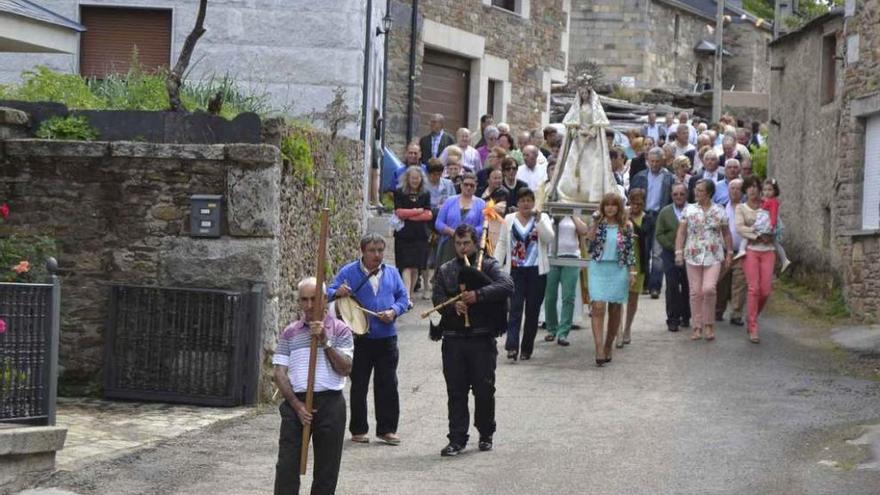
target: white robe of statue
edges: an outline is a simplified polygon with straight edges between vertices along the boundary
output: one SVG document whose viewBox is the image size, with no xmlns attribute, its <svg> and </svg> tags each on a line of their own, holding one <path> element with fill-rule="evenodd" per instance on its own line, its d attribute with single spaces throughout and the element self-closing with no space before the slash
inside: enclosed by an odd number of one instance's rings
<svg viewBox="0 0 880 495">
<path fill-rule="evenodd" d="M 605 136 L 605 128 L 610 125 L 597 95 L 593 90 L 589 90 L 591 95 L 590 102 L 582 103 L 581 90 L 576 94 L 574 102 L 563 120 L 566 130 L 565 141 L 574 136 L 564 167 L 557 167 L 554 176 L 554 181 L 557 185 L 558 201 L 565 203 L 599 203 L 605 193 L 618 191 L 613 175 L 607 142 Z M 563 141 L 561 149 L 569 145 Z"/>
</svg>

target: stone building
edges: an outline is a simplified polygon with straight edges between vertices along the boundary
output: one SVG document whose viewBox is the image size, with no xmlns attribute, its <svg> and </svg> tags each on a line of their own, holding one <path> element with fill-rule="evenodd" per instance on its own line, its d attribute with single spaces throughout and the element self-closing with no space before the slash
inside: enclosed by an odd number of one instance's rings
<svg viewBox="0 0 880 495">
<path fill-rule="evenodd" d="M 715 36 L 713 32 L 717 7 L 715 0 L 573 0 L 571 15 L 571 62 L 593 61 L 601 65 L 608 82 L 630 81 L 637 87 L 653 88 L 658 87 L 692 89 L 706 78 L 711 81 L 714 68 Z M 727 0 L 726 13 L 733 21 L 724 28 L 725 67 L 723 77 L 724 88 L 766 94 L 769 90 L 769 64 L 767 43 L 771 40 L 772 31 L 769 23 L 759 23 L 756 18 L 742 9 L 739 1 Z"/>
<path fill-rule="evenodd" d="M 553 82 L 564 82 L 566 75 L 567 61 L 569 0 L 449 0 L 409 1 L 391 0 L 394 29 L 389 40 L 387 111 L 387 141 L 399 153 L 408 140 L 426 134 L 429 114 L 442 112 L 447 118 L 447 130 L 466 127 L 479 130 L 479 117 L 490 112 L 497 122 L 506 121 L 515 129 L 535 129 L 549 122 L 550 89 Z"/>
<path fill-rule="evenodd" d="M 377 116 L 381 115 L 385 42 L 382 26 L 387 6 L 384 0 L 284 0 L 252 0 L 248 1 L 212 0 L 208 4 L 205 22 L 206 33 L 198 42 L 190 67 L 189 80 L 206 80 L 228 76 L 255 95 L 266 95 L 271 111 L 309 120 L 312 112 L 323 110 L 334 98 L 336 88 L 343 87 L 349 112 L 355 115 L 340 133 L 370 143 L 374 140 Z M 175 64 L 186 37 L 193 28 L 198 9 L 198 1 L 190 0 L 36 0 L 39 5 L 86 26 L 73 53 L 40 55 L 0 53 L 0 84 L 18 81 L 22 71 L 43 64 L 54 70 L 101 78 L 107 74 L 127 71 L 135 46 L 140 61 L 148 70 Z M 371 160 L 371 149 L 365 149 L 366 162 Z"/>
<path fill-rule="evenodd" d="M 847 0 L 845 8 L 837 8 L 771 43 L 773 74 L 771 89 L 770 174 L 778 178 L 783 194 L 782 217 L 786 224 L 788 254 L 801 264 L 800 274 L 840 284 L 851 311 L 858 317 L 877 318 L 880 314 L 880 0 Z"/>
</svg>

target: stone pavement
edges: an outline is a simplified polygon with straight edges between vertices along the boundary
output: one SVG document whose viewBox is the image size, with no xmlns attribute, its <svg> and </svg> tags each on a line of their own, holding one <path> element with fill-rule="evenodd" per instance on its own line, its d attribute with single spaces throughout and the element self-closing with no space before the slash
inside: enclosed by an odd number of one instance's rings
<svg viewBox="0 0 880 495">
<path fill-rule="evenodd" d="M 159 442 L 224 421 L 240 417 L 254 412 L 254 408 L 217 408 L 157 403 L 130 402 L 75 398 L 59 398 L 56 425 L 68 428 L 67 438 L 63 449 L 57 453 L 56 468 L 60 470 L 73 470 L 84 466 L 89 463 L 110 459 L 141 449 L 152 446 Z"/>
<path fill-rule="evenodd" d="M 716 342 L 690 342 L 687 333 L 670 334 L 663 326 L 663 303 L 643 296 L 633 335 L 633 344 L 616 352 L 610 366 L 595 368 L 588 330 L 573 332 L 568 349 L 539 341 L 533 360 L 512 365 L 500 358 L 497 377 L 497 432 L 494 452 L 480 453 L 472 443 L 459 458 L 447 459 L 438 455 L 446 440 L 446 393 L 440 365 L 440 344 L 428 341 L 426 326 L 414 310 L 401 318 L 400 333 L 401 446 L 345 444 L 338 494 L 411 494 L 415 493 L 496 494 L 663 494 L 878 495 L 880 480 L 877 425 L 880 421 L 880 381 L 843 373 L 851 355 L 836 350 L 825 332 L 771 315 L 763 319 L 762 344 L 749 344 L 742 328 L 721 324 Z M 48 489 L 61 489 L 84 495 L 173 494 L 200 495 L 269 493 L 273 482 L 279 420 L 277 411 L 261 409 L 254 415 L 163 441 L 149 449 L 57 474 L 28 495 L 49 495 Z M 419 301 L 416 310 L 424 309 L 426 302 Z"/>
</svg>

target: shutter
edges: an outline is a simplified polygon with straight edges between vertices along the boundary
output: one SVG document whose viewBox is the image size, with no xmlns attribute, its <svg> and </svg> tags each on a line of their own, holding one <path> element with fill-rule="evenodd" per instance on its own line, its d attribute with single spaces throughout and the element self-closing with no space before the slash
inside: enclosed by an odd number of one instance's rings
<svg viewBox="0 0 880 495">
<path fill-rule="evenodd" d="M 868 119 L 866 126 L 865 147 L 865 163 L 863 189 L 862 228 L 866 230 L 873 230 L 880 229 L 880 115 L 876 115 Z"/>
<path fill-rule="evenodd" d="M 81 22 L 88 30 L 81 34 L 80 57 L 80 74 L 86 77 L 102 78 L 108 74 L 125 73 L 129 70 L 133 52 L 136 46 L 140 65 L 148 71 L 154 71 L 170 66 L 172 14 L 171 10 L 92 7 L 83 6 L 81 10 Z"/>
<path fill-rule="evenodd" d="M 467 127 L 469 89 L 470 81 L 469 74 L 470 60 L 432 51 L 425 51 L 422 69 L 420 116 L 419 136 L 428 134 L 430 117 L 437 112 L 445 116 L 445 129 L 454 135 L 458 128 Z"/>
</svg>

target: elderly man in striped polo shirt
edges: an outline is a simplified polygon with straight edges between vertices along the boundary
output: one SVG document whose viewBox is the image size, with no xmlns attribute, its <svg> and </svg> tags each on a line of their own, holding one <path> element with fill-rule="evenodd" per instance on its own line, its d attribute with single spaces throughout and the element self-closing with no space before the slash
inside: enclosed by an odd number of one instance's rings
<svg viewBox="0 0 880 495">
<path fill-rule="evenodd" d="M 307 321 L 316 303 L 316 278 L 310 277 L 298 282 L 298 294 L 301 318 L 288 326 L 281 334 L 273 360 L 275 381 L 285 400 L 279 407 L 282 419 L 274 494 L 298 494 L 300 485 L 299 464 L 303 425 L 311 424 L 314 449 L 313 494 L 331 494 L 335 492 L 341 460 L 346 420 L 346 404 L 342 392 L 351 369 L 354 345 L 352 331 L 345 323 L 327 314 L 322 321 Z M 304 404 L 307 382 L 311 335 L 317 336 L 319 345 L 314 386 L 314 411 L 308 411 Z"/>
</svg>

